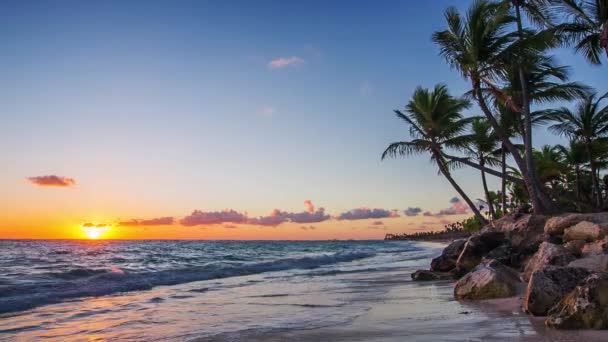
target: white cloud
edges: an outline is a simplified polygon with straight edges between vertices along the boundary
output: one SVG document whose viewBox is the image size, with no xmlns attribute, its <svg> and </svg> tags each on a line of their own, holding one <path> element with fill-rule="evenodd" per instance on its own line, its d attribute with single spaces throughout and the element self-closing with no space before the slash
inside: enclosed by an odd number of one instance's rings
<svg viewBox="0 0 608 342">
<path fill-rule="evenodd" d="M 287 67 L 291 66 L 295 66 L 303 64 L 306 61 L 302 58 L 297 56 L 292 56 L 288 57 L 283 57 L 272 60 L 268 63 L 268 67 L 271 69 L 278 69 Z"/>
</svg>

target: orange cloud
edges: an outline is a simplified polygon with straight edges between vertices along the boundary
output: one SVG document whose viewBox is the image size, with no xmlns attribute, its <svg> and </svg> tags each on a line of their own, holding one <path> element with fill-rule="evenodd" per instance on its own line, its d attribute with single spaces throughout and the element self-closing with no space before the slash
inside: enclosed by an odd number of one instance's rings
<svg viewBox="0 0 608 342">
<path fill-rule="evenodd" d="M 119 223 L 120 226 L 148 226 L 167 225 L 171 225 L 175 222 L 173 217 L 159 217 L 161 218 L 145 219 L 133 219 L 128 221 L 120 222 Z"/>
<path fill-rule="evenodd" d="M 76 183 L 75 179 L 71 178 L 53 175 L 46 175 L 44 176 L 38 176 L 30 177 L 26 178 L 29 182 L 35 185 L 45 187 L 69 187 L 75 185 Z"/>
</svg>

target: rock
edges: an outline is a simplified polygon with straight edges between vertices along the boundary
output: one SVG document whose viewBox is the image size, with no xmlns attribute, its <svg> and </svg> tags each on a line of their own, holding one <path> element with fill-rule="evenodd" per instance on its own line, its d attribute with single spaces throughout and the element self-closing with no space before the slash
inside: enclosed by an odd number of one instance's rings
<svg viewBox="0 0 608 342">
<path fill-rule="evenodd" d="M 504 232 L 505 238 L 509 240 L 513 250 L 521 254 L 526 254 L 530 255 L 534 253 L 545 238 L 544 235 L 544 227 L 547 220 L 547 216 L 524 214 L 510 214 L 496 221 L 493 226 L 487 226 L 484 230 L 488 232 L 493 231 Z"/>
<path fill-rule="evenodd" d="M 454 295 L 456 299 L 464 299 L 475 300 L 510 297 L 516 294 L 518 285 L 520 282 L 517 272 L 503 265 L 499 262 L 495 260 L 485 260 L 475 267 L 472 271 L 468 273 L 456 283 L 454 290 Z"/>
<path fill-rule="evenodd" d="M 545 322 L 546 326 L 562 329 L 608 329 L 608 273 L 601 273 L 599 274 L 593 274 L 588 277 L 553 308 L 549 312 L 549 316 Z"/>
<path fill-rule="evenodd" d="M 445 280 L 452 279 L 452 277 L 449 273 L 445 272 L 435 272 L 427 270 L 418 270 L 411 274 L 412 279 L 416 281 L 426 281 L 441 280 Z"/>
<path fill-rule="evenodd" d="M 573 261 L 568 264 L 568 267 L 581 267 L 594 272 L 608 272 L 608 255 L 604 254 L 597 254 L 595 255 L 590 255 L 586 257 L 579 259 Z"/>
<path fill-rule="evenodd" d="M 549 218 L 546 223 L 544 229 L 545 233 L 552 235 L 562 235 L 565 229 L 575 225 L 580 222 L 590 219 L 590 214 L 566 214 Z"/>
<path fill-rule="evenodd" d="M 570 253 L 577 257 L 579 257 L 582 255 L 582 251 L 586 243 L 586 241 L 582 240 L 572 240 L 563 245 Z"/>
<path fill-rule="evenodd" d="M 547 267 L 532 274 L 525 293 L 523 303 L 523 307 L 524 311 L 537 316 L 543 316 L 565 296 L 570 292 L 584 279 L 592 273 L 584 268 L 564 267 L 548 266 Z"/>
<path fill-rule="evenodd" d="M 586 221 L 582 221 L 575 225 L 571 227 L 564 230 L 563 239 L 565 241 L 580 240 L 584 240 L 588 242 L 594 241 L 599 239 L 602 237 L 603 233 L 598 225 L 594 223 Z"/>
<path fill-rule="evenodd" d="M 605 212 L 601 213 L 595 213 L 585 214 L 573 213 L 565 214 L 558 216 L 552 217 L 548 219 L 545 225 L 544 230 L 548 235 L 562 235 L 565 229 L 573 226 L 579 223 L 579 222 L 586 221 L 598 224 L 608 223 L 608 213 Z"/>
<path fill-rule="evenodd" d="M 604 254 L 608 253 L 608 235 L 601 240 L 584 244 L 583 245 L 581 249 L 581 254 L 584 256 L 588 256 L 594 254 Z"/>
<path fill-rule="evenodd" d="M 456 266 L 456 262 L 459 256 L 463 249 L 467 239 L 460 239 L 452 242 L 444 249 L 439 257 L 435 258 L 431 261 L 431 270 L 441 272 L 447 272 L 451 270 Z"/>
<path fill-rule="evenodd" d="M 548 265 L 564 266 L 574 259 L 574 256 L 562 245 L 558 245 L 547 242 L 543 242 L 540 246 L 539 249 L 528 262 L 525 268 L 522 276 L 525 281 L 529 281 L 532 274 Z"/>
<path fill-rule="evenodd" d="M 491 232 L 486 231 L 469 237 L 456 263 L 456 274 L 462 274 L 471 270 L 481 262 L 482 258 L 492 250 L 505 242 L 505 235 L 503 232 L 489 231 Z"/>
</svg>

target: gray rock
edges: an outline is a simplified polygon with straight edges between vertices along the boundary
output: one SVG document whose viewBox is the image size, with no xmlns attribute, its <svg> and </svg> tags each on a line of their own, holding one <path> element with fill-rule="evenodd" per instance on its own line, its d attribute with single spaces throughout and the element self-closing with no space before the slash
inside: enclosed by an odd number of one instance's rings
<svg viewBox="0 0 608 342">
<path fill-rule="evenodd" d="M 608 236 L 600 240 L 593 242 L 588 243 L 583 245 L 581 249 L 581 253 L 583 256 L 587 256 L 595 254 L 604 254 L 608 253 Z"/>
<path fill-rule="evenodd" d="M 599 224 L 608 223 L 608 213 L 604 212 L 602 213 L 591 213 L 587 214 L 573 213 L 564 214 L 559 216 L 552 217 L 548 219 L 545 225 L 544 230 L 548 235 L 562 235 L 565 229 L 573 226 L 583 221 L 587 221 Z"/>
<path fill-rule="evenodd" d="M 526 214 L 510 214 L 494 222 L 493 226 L 489 225 L 483 229 L 488 232 L 494 231 L 503 232 L 506 238 L 510 243 L 514 250 L 521 254 L 533 254 L 544 239 L 544 227 L 547 220 L 546 216 Z"/>
<path fill-rule="evenodd" d="M 562 329 L 608 329 L 608 273 L 599 273 L 590 275 L 586 279 L 549 311 L 549 316 L 545 322 L 546 326 Z"/>
<path fill-rule="evenodd" d="M 467 240 L 468 239 L 460 239 L 452 242 L 444 249 L 439 257 L 435 258 L 431 261 L 431 270 L 439 272 L 448 272 L 454 268 L 455 268 L 457 259 L 462 251 Z"/>
<path fill-rule="evenodd" d="M 543 242 L 540 246 L 539 249 L 528 262 L 523 272 L 522 276 L 525 281 L 529 281 L 532 274 L 548 265 L 564 266 L 574 259 L 574 256 L 562 245 L 558 245 L 547 242 Z"/>
<path fill-rule="evenodd" d="M 579 259 L 573 261 L 568 264 L 568 267 L 581 267 L 589 270 L 593 272 L 608 272 L 608 255 L 604 254 L 596 254 L 594 255 L 590 255 L 586 257 Z"/>
<path fill-rule="evenodd" d="M 572 240 L 563 245 L 570 253 L 577 257 L 579 257 L 582 255 L 582 251 L 586 243 L 586 241 L 582 240 Z"/>
<path fill-rule="evenodd" d="M 564 230 L 563 241 L 584 240 L 588 242 L 595 241 L 603 237 L 603 233 L 599 225 L 591 222 L 585 221 L 581 221 L 575 225 Z"/>
<path fill-rule="evenodd" d="M 532 274 L 525 293 L 523 303 L 523 307 L 524 311 L 537 316 L 545 316 L 550 309 L 554 306 L 566 295 L 570 292 L 584 279 L 589 276 L 591 272 L 583 268 L 560 267 L 554 266 L 547 266 L 547 267 Z"/>
<path fill-rule="evenodd" d="M 454 295 L 456 299 L 476 300 L 509 297 L 513 296 L 517 293 L 517 289 L 520 282 L 517 272 L 503 265 L 499 262 L 494 260 L 485 260 L 478 265 L 457 282 L 454 289 Z"/>
<path fill-rule="evenodd" d="M 502 232 L 490 232 L 486 231 L 469 237 L 456 263 L 456 274 L 462 274 L 471 270 L 481 262 L 482 258 L 488 254 L 491 251 L 505 242 L 505 234 Z"/>
<path fill-rule="evenodd" d="M 435 272 L 427 270 L 418 270 L 411 274 L 412 279 L 416 281 L 426 281 L 443 280 L 447 280 L 452 279 L 452 277 L 450 273 L 444 272 Z"/>
</svg>

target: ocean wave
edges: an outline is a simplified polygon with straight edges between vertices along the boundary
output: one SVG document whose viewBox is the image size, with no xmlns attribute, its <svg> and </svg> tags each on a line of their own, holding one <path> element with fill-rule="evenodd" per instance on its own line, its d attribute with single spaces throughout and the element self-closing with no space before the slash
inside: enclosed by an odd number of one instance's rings
<svg viewBox="0 0 608 342">
<path fill-rule="evenodd" d="M 150 272 L 132 273 L 114 269 L 105 271 L 80 269 L 69 271 L 58 277 L 60 281 L 49 283 L 21 285 L 0 286 L 0 314 L 31 309 L 43 305 L 61 302 L 65 300 L 82 297 L 91 297 L 109 295 L 115 293 L 150 289 L 156 286 L 167 285 L 173 285 L 190 282 L 256 274 L 275 271 L 282 271 L 292 269 L 313 269 L 321 266 L 367 258 L 377 254 L 372 251 L 354 251 L 293 258 L 288 258 L 256 263 L 226 264 L 213 264 L 205 266 Z"/>
</svg>

